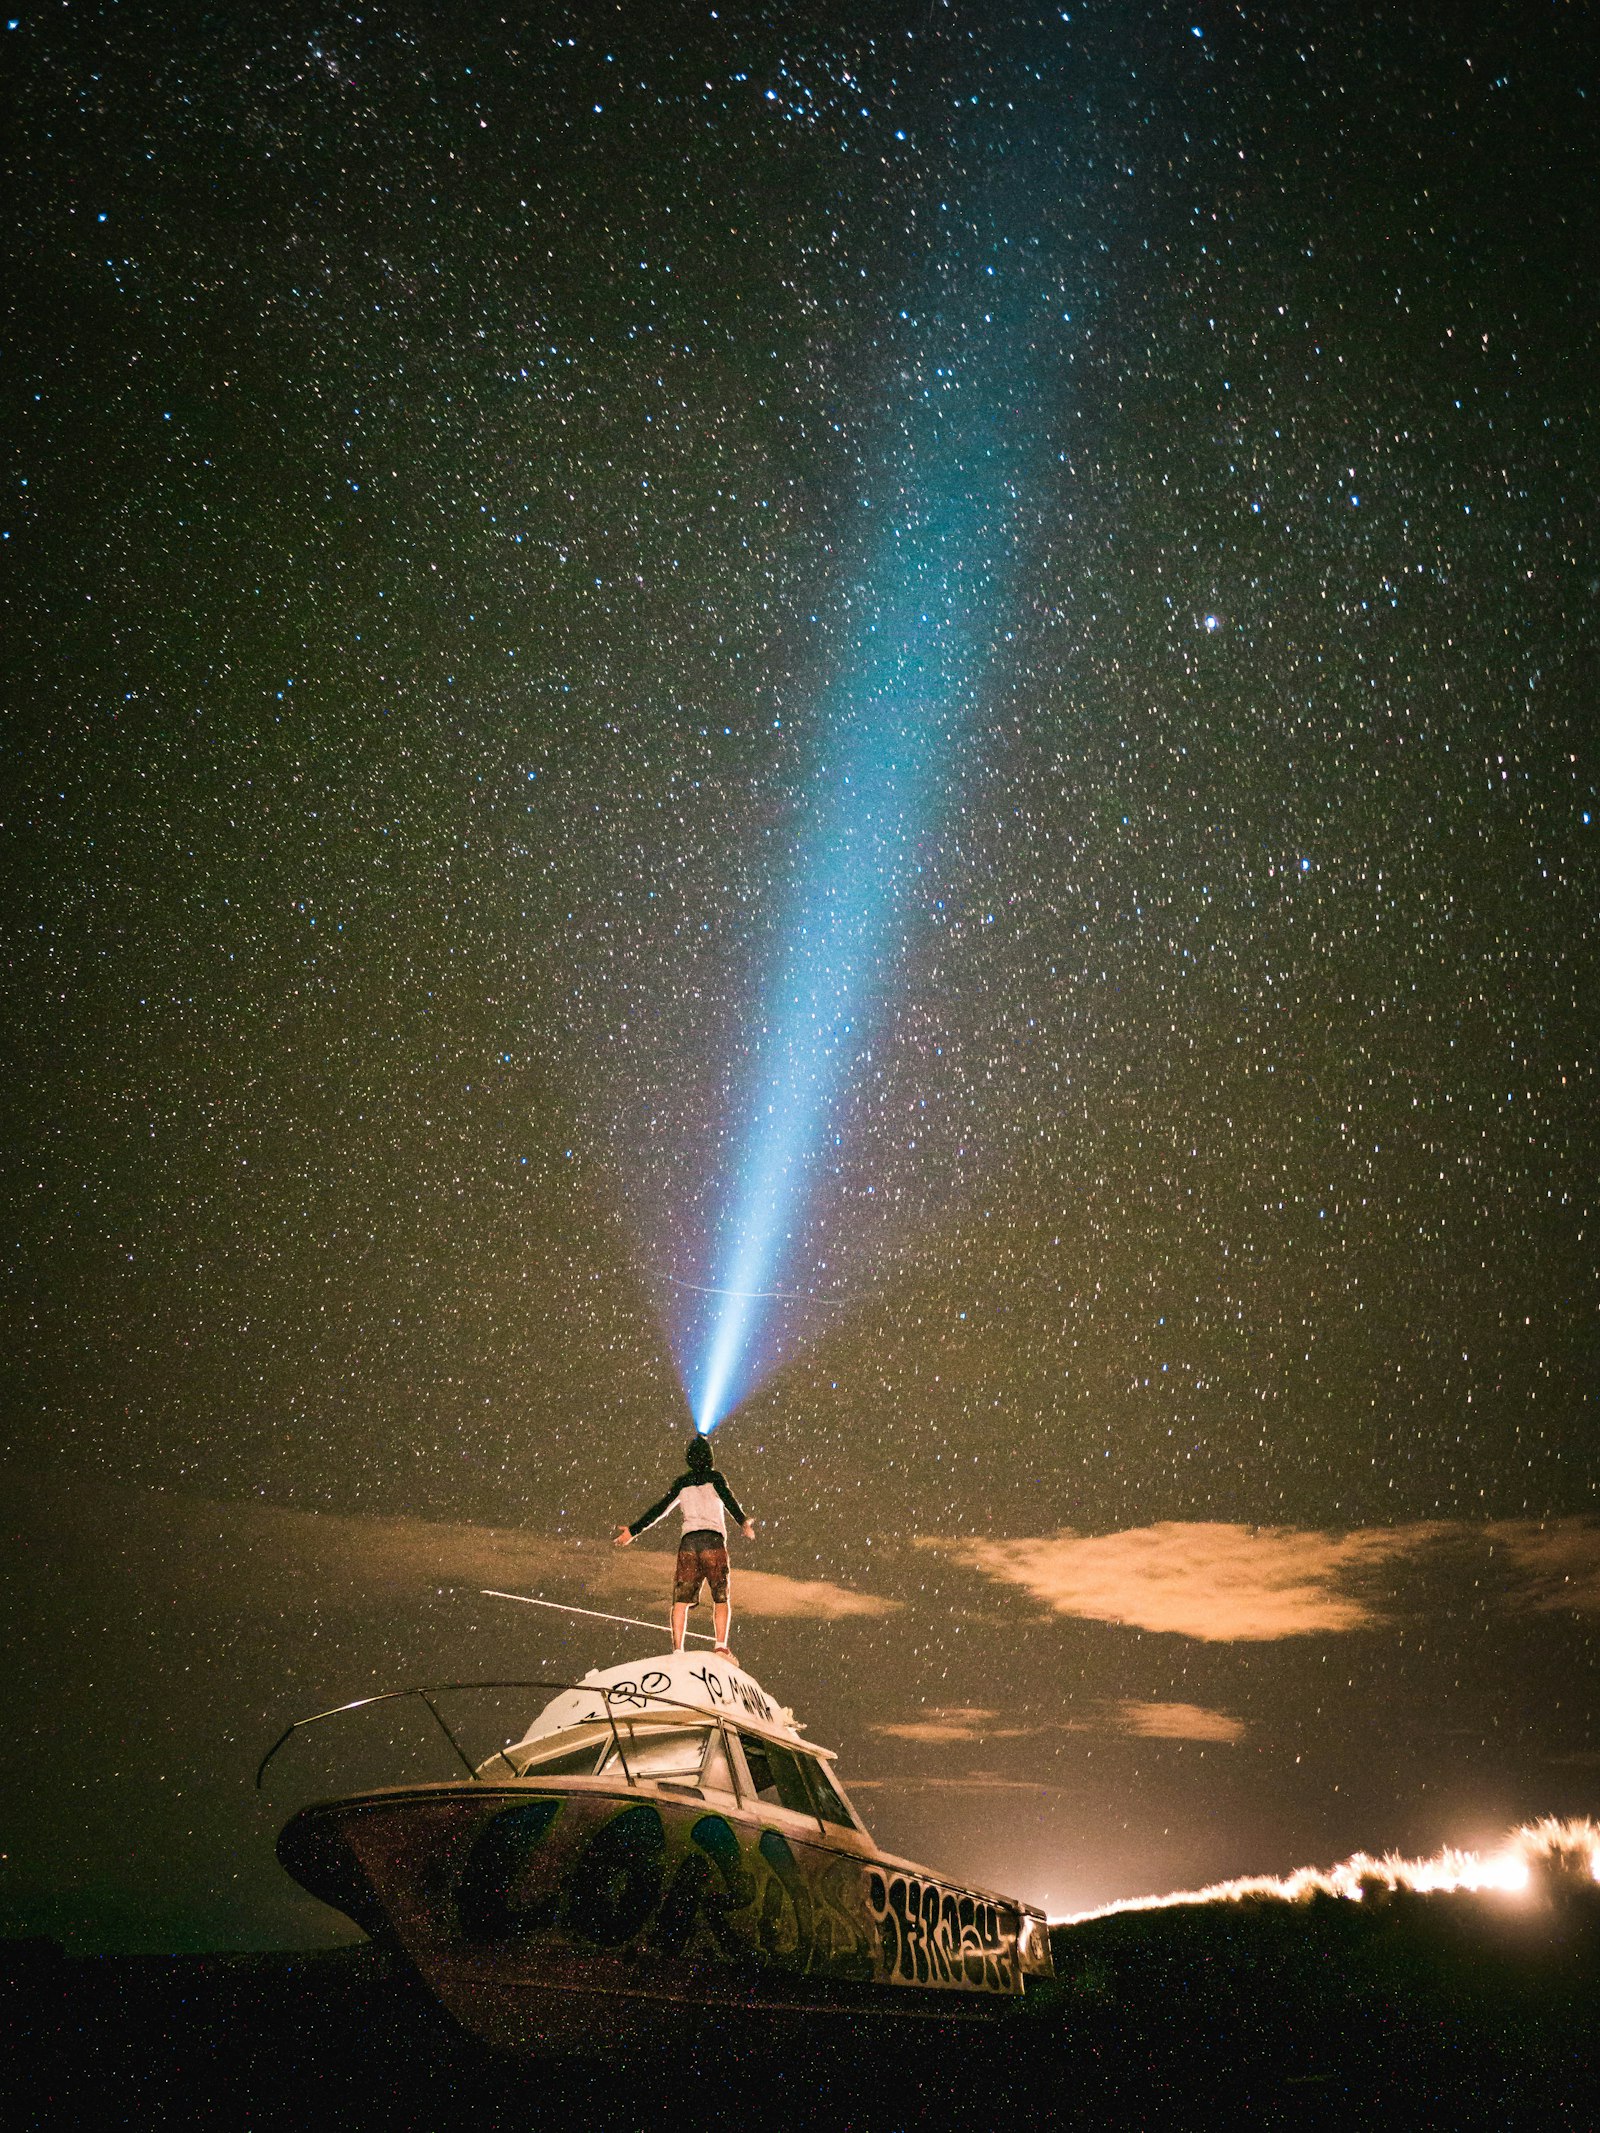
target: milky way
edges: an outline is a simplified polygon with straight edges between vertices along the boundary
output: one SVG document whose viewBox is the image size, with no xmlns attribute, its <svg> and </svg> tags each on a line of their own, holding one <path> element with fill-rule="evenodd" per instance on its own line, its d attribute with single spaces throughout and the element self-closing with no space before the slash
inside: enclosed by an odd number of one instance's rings
<svg viewBox="0 0 1600 2133">
<path fill-rule="evenodd" d="M 94 1783 L 40 1805 L 5 1916 L 99 1937 L 310 1933 L 277 1911 L 269 1829 L 241 1837 L 226 1785 L 285 1705 L 527 1662 L 529 1626 L 475 1615 L 455 1586 L 525 1533 L 553 1595 L 640 1612 L 663 1565 L 587 1553 L 671 1477 L 705 1383 L 711 1288 L 779 1290 L 727 1376 L 718 1458 L 762 1522 L 741 1657 L 844 1749 L 885 1838 L 1069 1906 L 1393 1845 L 1417 1853 L 1593 1803 L 1594 1440 L 1597 943 L 1593 307 L 1597 84 L 1580 10 L 1482 10 L 1465 32 L 1420 9 L 962 8 L 895 9 L 397 10 L 38 9 L 0 32 L 25 114 L 7 169 L 10 477 L 0 567 L 11 684 L 6 1327 L 13 1514 L 33 1527 L 19 1698 L 121 1744 Z M 740 1258 L 740 1189 L 796 975 L 833 1037 L 783 1242 Z M 938 717 L 906 726 L 868 655 L 874 619 L 911 631 L 940 595 Z M 840 797 L 850 750 L 887 739 L 910 782 L 870 817 Z M 794 945 L 830 889 L 866 928 L 809 972 Z M 966 409 L 954 430 L 918 413 L 950 382 Z"/>
</svg>

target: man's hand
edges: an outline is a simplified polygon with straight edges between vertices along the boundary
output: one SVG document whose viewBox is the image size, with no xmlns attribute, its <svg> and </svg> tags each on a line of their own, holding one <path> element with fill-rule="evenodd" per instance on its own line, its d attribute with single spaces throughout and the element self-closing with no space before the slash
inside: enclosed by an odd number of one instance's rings
<svg viewBox="0 0 1600 2133">
<path fill-rule="evenodd" d="M 754 1520 L 746 1519 L 743 1524 L 742 1531 L 747 1540 L 753 1541 L 756 1536 L 756 1530 Z"/>
<path fill-rule="evenodd" d="M 622 1524 L 616 1531 L 613 1544 L 619 1547 L 625 1547 L 631 1545 L 635 1537 L 628 1526 Z"/>
</svg>

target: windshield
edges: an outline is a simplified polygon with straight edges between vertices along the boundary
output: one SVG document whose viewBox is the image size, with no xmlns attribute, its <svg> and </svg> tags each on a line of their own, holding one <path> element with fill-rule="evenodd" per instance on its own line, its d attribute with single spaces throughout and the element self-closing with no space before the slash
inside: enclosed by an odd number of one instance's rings
<svg viewBox="0 0 1600 2133">
<path fill-rule="evenodd" d="M 520 1775 L 536 1771 L 542 1776 L 557 1777 L 591 1775 L 596 1771 L 602 1749 L 610 1744 L 606 1738 L 594 1737 L 575 1746 L 567 1743 L 539 1743 L 523 1755 L 513 1750 L 506 1751 L 506 1758 Z"/>
<path fill-rule="evenodd" d="M 778 1744 L 741 1732 L 740 1739 L 753 1787 L 759 1799 L 807 1816 L 814 1816 L 816 1812 L 797 1756 Z"/>
<path fill-rule="evenodd" d="M 851 1828 L 856 1826 L 855 1819 L 833 1783 L 829 1770 L 820 1760 L 808 1757 L 804 1759 L 805 1773 L 809 1779 L 816 1802 L 816 1810 L 824 1821 Z"/>
<path fill-rule="evenodd" d="M 649 1724 L 623 1721 L 614 1740 L 609 1730 L 575 1742 L 566 1733 L 524 1748 L 503 1750 L 504 1759 L 519 1777 L 556 1778 L 602 1775 L 618 1779 L 694 1787 L 735 1797 L 739 1794 L 720 1727 Z M 820 1760 L 743 1731 L 738 1735 L 753 1792 L 760 1801 L 844 1827 L 857 1826 Z"/>
<path fill-rule="evenodd" d="M 709 1728 L 625 1728 L 621 1748 L 628 1772 L 634 1777 L 656 1781 L 667 1779 L 690 1784 L 699 1784 Z M 622 1772 L 616 1747 L 608 1743 L 602 1770 Z"/>
</svg>

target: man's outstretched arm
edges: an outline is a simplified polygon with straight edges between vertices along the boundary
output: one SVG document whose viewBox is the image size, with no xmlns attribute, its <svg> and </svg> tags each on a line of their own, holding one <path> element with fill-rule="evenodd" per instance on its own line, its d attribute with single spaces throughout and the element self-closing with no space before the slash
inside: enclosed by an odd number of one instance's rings
<svg viewBox="0 0 1600 2133">
<path fill-rule="evenodd" d="M 753 1522 L 748 1518 L 738 1503 L 720 1472 L 713 1472 L 712 1483 L 728 1513 L 743 1530 L 747 1538 L 754 1538 Z"/>
<path fill-rule="evenodd" d="M 658 1521 L 669 1511 L 684 1486 L 684 1477 L 680 1476 L 662 1499 L 648 1509 L 630 1525 L 619 1527 L 615 1540 L 616 1545 L 625 1546 Z"/>
</svg>

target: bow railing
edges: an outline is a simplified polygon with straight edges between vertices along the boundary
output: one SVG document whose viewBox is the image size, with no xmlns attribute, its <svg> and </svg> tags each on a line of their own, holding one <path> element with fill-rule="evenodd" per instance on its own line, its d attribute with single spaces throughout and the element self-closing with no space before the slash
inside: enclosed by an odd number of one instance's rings
<svg viewBox="0 0 1600 2133">
<path fill-rule="evenodd" d="M 416 1699 L 423 1704 L 472 1781 L 482 1782 L 482 1765 L 474 1765 L 433 1698 L 448 1694 L 472 1691 L 540 1689 L 549 1692 L 575 1692 L 596 1697 L 611 1733 L 613 1746 L 628 1787 L 635 1785 L 612 1705 L 648 1705 L 720 1723 L 720 1714 L 704 1705 L 651 1693 L 643 1699 L 633 1683 L 607 1685 L 550 1679 L 465 1681 L 415 1685 L 353 1700 L 291 1722 L 268 1749 L 257 1768 L 254 1787 L 260 1791 L 267 1768 L 295 1733 L 331 1719 L 390 1703 Z M 520 1775 L 502 1747 L 484 1761 L 502 1760 L 513 1777 Z"/>
</svg>

